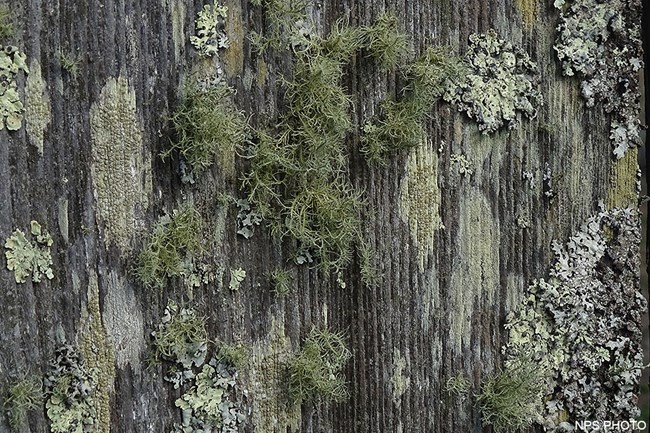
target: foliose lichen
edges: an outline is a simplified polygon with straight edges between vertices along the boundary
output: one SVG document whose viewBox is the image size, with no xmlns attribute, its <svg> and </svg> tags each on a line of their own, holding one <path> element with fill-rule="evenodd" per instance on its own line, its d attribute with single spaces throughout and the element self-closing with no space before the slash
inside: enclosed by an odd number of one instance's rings
<svg viewBox="0 0 650 433">
<path fill-rule="evenodd" d="M 233 291 L 239 290 L 241 284 L 246 277 L 246 271 L 241 268 L 235 269 L 230 269 L 230 278 L 229 289 Z"/>
<path fill-rule="evenodd" d="M 22 125 L 24 107 L 18 92 L 16 78 L 21 70 L 25 73 L 30 73 L 26 63 L 26 55 L 14 46 L 0 46 L 0 131 L 5 127 L 11 131 L 19 130 Z"/>
<path fill-rule="evenodd" d="M 519 114 L 531 118 L 536 117 L 538 108 L 542 103 L 542 96 L 537 87 L 540 79 L 537 73 L 537 67 L 525 51 L 498 37 L 493 29 L 486 34 L 472 34 L 469 38 L 470 43 L 465 59 L 471 70 L 464 81 L 447 89 L 443 97 L 446 101 L 456 104 L 459 111 L 464 111 L 479 124 L 479 129 L 485 134 L 496 132 L 505 125 L 510 129 L 516 128 L 520 123 Z"/>
<path fill-rule="evenodd" d="M 617 158 L 621 158 L 628 148 L 640 145 L 640 138 L 638 72 L 643 66 L 643 56 L 640 32 L 641 0 L 615 0 L 609 1 L 587 0 L 555 0 L 554 5 L 562 11 L 557 30 L 557 35 L 554 48 L 562 65 L 564 75 L 571 76 L 577 75 L 582 79 L 581 92 L 589 108 L 600 102 L 607 113 L 611 113 L 610 138 Z"/>
<path fill-rule="evenodd" d="M 93 430 L 97 420 L 96 404 L 95 400 L 96 384 L 91 373 L 86 366 L 77 349 L 70 345 L 64 344 L 55 349 L 55 354 L 49 365 L 49 371 L 44 381 L 47 398 L 45 405 L 47 415 L 50 420 L 50 428 L 52 433 L 84 433 Z"/>
<path fill-rule="evenodd" d="M 506 359 L 506 369 L 513 360 L 524 358 L 549 371 L 550 386 L 544 398 L 543 424 L 548 431 L 558 432 L 571 431 L 574 421 L 597 419 L 633 420 L 639 415 L 637 394 L 643 358 L 641 344 L 641 317 L 648 305 L 639 291 L 639 260 L 638 251 L 640 240 L 639 215 L 637 210 L 625 207 L 602 211 L 589 219 L 575 235 L 564 246 L 554 241 L 555 262 L 550 272 L 550 279 L 535 281 L 529 288 L 519 311 L 508 313 L 506 327 L 509 331 L 509 342 L 503 349 Z"/>
<path fill-rule="evenodd" d="M 33 220 L 31 223 L 31 235 L 35 240 L 30 242 L 21 230 L 15 230 L 5 243 L 5 256 L 7 260 L 7 269 L 13 271 L 16 283 L 25 283 L 30 275 L 33 282 L 37 283 L 42 281 L 43 277 L 49 279 L 53 279 L 51 248 L 53 240 L 47 231 L 43 230 L 38 222 Z"/>
<path fill-rule="evenodd" d="M 218 55 L 219 50 L 229 46 L 229 40 L 223 29 L 224 27 L 224 21 L 227 17 L 228 8 L 225 6 L 205 4 L 201 11 L 198 12 L 196 22 L 196 35 L 190 37 L 190 41 L 202 56 L 211 56 Z"/>
<path fill-rule="evenodd" d="M 248 239 L 252 237 L 254 232 L 254 227 L 260 225 L 262 218 L 260 214 L 252 208 L 248 200 L 246 199 L 239 199 L 236 204 L 238 208 L 237 223 L 238 228 L 237 233 Z"/>
</svg>

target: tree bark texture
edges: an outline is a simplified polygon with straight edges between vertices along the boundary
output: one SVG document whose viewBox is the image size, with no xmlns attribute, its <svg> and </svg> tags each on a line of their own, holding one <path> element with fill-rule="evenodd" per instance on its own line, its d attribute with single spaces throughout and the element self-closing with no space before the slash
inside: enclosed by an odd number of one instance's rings
<svg viewBox="0 0 650 433">
<path fill-rule="evenodd" d="M 215 205 L 220 192 L 242 197 L 239 179 L 248 162 L 237 156 L 232 174 L 222 165 L 211 168 L 192 186 L 181 184 L 176 160 L 159 158 L 172 133 L 167 119 L 179 103 L 182 86 L 200 60 L 189 41 L 202 2 L 186 0 L 11 0 L 17 32 L 11 43 L 25 53 L 30 74 L 18 74 L 17 83 L 27 111 L 19 131 L 0 131 L 0 239 L 6 240 L 16 228 L 26 232 L 34 219 L 52 234 L 53 279 L 18 284 L 0 257 L 0 385 L 25 372 L 43 376 L 61 333 L 73 344 L 99 328 L 97 347 L 108 346 L 107 381 L 110 432 L 169 432 L 182 415 L 173 403 L 181 394 L 162 379 L 165 365 L 146 366 L 153 332 L 169 299 L 184 300 L 205 316 L 211 340 L 241 342 L 251 350 L 251 370 L 240 374 L 254 411 L 246 432 L 485 432 L 476 400 L 455 398 L 445 391 L 445 380 L 461 372 L 477 393 L 482 380 L 501 366 L 501 348 L 508 336 L 503 327 L 506 313 L 517 307 L 530 281 L 547 276 L 553 259 L 551 240 L 566 241 L 597 209 L 601 199 L 607 207 L 637 207 L 637 150 L 632 148 L 622 159 L 613 158 L 608 117 L 600 105 L 587 109 L 576 77 L 563 77 L 553 49 L 558 13 L 550 0 L 328 0 L 309 5 L 318 33 L 325 34 L 338 17 L 348 16 L 352 25 L 370 25 L 382 11 L 394 11 L 418 54 L 428 45 L 448 45 L 460 56 L 466 52 L 469 35 L 494 29 L 500 37 L 525 50 L 538 67 L 543 105 L 535 119 L 524 118 L 518 128 L 482 135 L 473 120 L 443 101 L 432 106 L 425 142 L 417 148 L 391 156 L 385 166 L 368 165 L 359 150 L 358 133 L 349 138 L 350 181 L 362 190 L 370 211 L 362 229 L 375 253 L 382 277 L 376 288 L 361 284 L 357 259 L 341 276 L 347 286 L 341 289 L 335 276 L 289 264 L 296 277 L 294 291 L 284 299 L 273 297 L 269 285 L 269 272 L 290 259 L 290 249 L 273 241 L 268 230 L 259 226 L 251 240 L 236 235 L 236 208 Z M 215 282 L 194 289 L 191 301 L 180 283 L 164 290 L 146 289 L 133 275 L 134 260 L 155 220 L 191 197 L 221 234 L 213 260 L 221 270 Z M 353 355 L 345 370 L 351 398 L 340 404 L 304 405 L 299 414 L 274 413 L 273 393 L 287 385 L 271 365 L 298 348 L 313 324 L 344 332 Z M 236 89 L 235 102 L 256 124 L 262 109 L 272 116 L 282 111 L 280 77 L 288 70 L 289 56 L 253 54 L 246 35 L 263 26 L 263 13 L 245 0 L 229 0 L 226 33 L 232 43 L 225 56 L 225 79 Z M 353 98 L 356 120 L 369 118 L 386 95 L 394 94 L 398 79 L 359 54 L 344 75 L 344 85 Z M 45 410 L 32 411 L 22 431 L 49 432 Z M 229 270 L 242 267 L 247 275 L 238 292 L 227 290 Z M 77 59 L 75 75 L 62 64 L 62 53 Z M 440 224 L 430 231 L 422 221 L 432 217 Z M 461 172 L 462 156 L 473 173 Z M 523 171 L 534 174 L 534 183 L 522 178 Z M 0 431 L 10 431 L 6 420 L 0 420 Z M 548 167 L 551 183 L 542 181 Z M 552 186 L 554 197 L 543 194 Z"/>
</svg>

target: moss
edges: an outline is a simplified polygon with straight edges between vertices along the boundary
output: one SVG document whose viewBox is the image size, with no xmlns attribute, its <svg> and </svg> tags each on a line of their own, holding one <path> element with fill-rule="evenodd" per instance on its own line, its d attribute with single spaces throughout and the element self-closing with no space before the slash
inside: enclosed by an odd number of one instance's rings
<svg viewBox="0 0 650 433">
<path fill-rule="evenodd" d="M 334 333 L 326 329 L 312 328 L 305 340 L 300 352 L 291 362 L 289 368 L 289 381 L 288 385 L 291 398 L 294 402 L 302 402 L 318 400 L 332 400 L 338 402 L 348 399 L 348 393 L 342 373 L 343 368 L 352 355 L 346 346 L 342 335 Z"/>
<path fill-rule="evenodd" d="M 5 243 L 5 256 L 7 260 L 7 269 L 13 271 L 16 283 L 22 283 L 26 282 L 31 273 L 31 281 L 35 283 L 41 282 L 44 277 L 48 279 L 53 279 L 51 248 L 53 241 L 49 233 L 43 231 L 39 223 L 35 221 L 31 221 L 31 234 L 34 240 L 30 242 L 21 230 L 15 230 Z"/>
<path fill-rule="evenodd" d="M 391 380 L 394 404 L 399 404 L 401 398 L 407 390 L 411 382 L 409 377 L 404 374 L 407 368 L 407 361 L 396 347 L 393 351 L 393 372 Z"/>
<path fill-rule="evenodd" d="M 9 425 L 12 431 L 20 431 L 27 419 L 28 412 L 40 408 L 43 403 L 43 395 L 42 384 L 40 380 L 27 374 L 21 377 L 10 384 L 5 393 L 2 405 L 8 417 Z"/>
<path fill-rule="evenodd" d="M 26 129 L 32 144 L 37 148 L 40 155 L 43 155 L 44 147 L 44 135 L 47 128 L 51 121 L 52 116 L 51 111 L 51 105 L 47 85 L 41 75 L 41 68 L 39 62 L 35 60 L 30 63 L 30 73 L 27 78 L 25 89 L 26 99 L 26 107 L 25 111 Z"/>
<path fill-rule="evenodd" d="M 4 46 L 0 45 L 0 74 L 3 78 L 3 86 L 0 87 L 0 130 L 6 127 L 10 131 L 15 131 L 21 128 L 23 119 L 24 107 L 18 92 L 16 78 L 21 70 L 28 74 L 29 70 L 26 64 L 26 55 L 14 46 Z"/>
<path fill-rule="evenodd" d="M 152 190 L 151 160 L 144 152 L 142 133 L 136 110 L 135 92 L 130 89 L 126 78 L 109 79 L 102 90 L 98 100 L 90 108 L 90 120 L 92 148 L 91 174 L 94 190 L 98 222 L 104 226 L 105 245 L 115 244 L 123 254 L 131 250 L 130 242 L 138 227 L 144 225 L 142 212 L 148 207 L 148 197 Z"/>
<path fill-rule="evenodd" d="M 218 161 L 228 177 L 234 173 L 234 158 L 236 149 L 245 143 L 248 133 L 248 127 L 247 120 L 243 113 L 237 110 L 231 99 L 233 90 L 224 84 L 219 84 L 202 90 L 189 86 L 184 99 L 172 116 L 172 121 L 177 137 L 161 155 L 164 159 L 176 151 L 189 166 L 194 174 L 199 174 L 214 163 Z"/>
<path fill-rule="evenodd" d="M 115 356 L 102 321 L 99 303 L 99 288 L 96 275 L 92 274 L 89 280 L 87 310 L 82 313 L 80 329 L 81 329 L 81 337 L 80 350 L 93 382 L 95 388 L 92 400 L 96 420 L 94 430 L 99 433 L 109 433 L 111 429 L 111 395 L 116 374 L 115 367 Z"/>
<path fill-rule="evenodd" d="M 250 355 L 249 350 L 247 347 L 240 343 L 234 343 L 230 344 L 222 342 L 217 353 L 217 358 L 226 364 L 231 366 L 237 370 L 243 370 L 248 364 Z"/>
<path fill-rule="evenodd" d="M 507 432 L 527 428 L 540 417 L 543 409 L 543 397 L 545 393 L 545 385 L 548 373 L 543 371 L 536 363 L 526 360 L 511 364 L 504 372 L 491 375 L 483 382 L 481 392 L 478 399 L 482 414 L 482 421 L 484 425 L 492 425 L 495 433 Z"/>
<path fill-rule="evenodd" d="M 136 272 L 140 281 L 146 286 L 162 288 L 166 282 L 167 278 L 183 275 L 188 267 L 187 261 L 191 262 L 194 255 L 198 255 L 201 250 L 201 234 L 203 230 L 203 223 L 201 215 L 193 204 L 184 204 L 169 215 L 162 216 L 155 226 L 143 249 L 138 256 Z"/>
<path fill-rule="evenodd" d="M 429 146 L 421 146 L 412 151 L 407 161 L 405 175 L 400 184 L 400 196 L 399 207 L 400 215 L 409 228 L 411 236 L 417 248 L 418 263 L 420 271 L 424 271 L 425 265 L 428 255 L 434 251 L 435 236 L 437 231 L 444 228 L 440 215 L 440 208 L 441 198 L 438 183 L 437 169 L 438 161 L 437 152 Z"/>
</svg>

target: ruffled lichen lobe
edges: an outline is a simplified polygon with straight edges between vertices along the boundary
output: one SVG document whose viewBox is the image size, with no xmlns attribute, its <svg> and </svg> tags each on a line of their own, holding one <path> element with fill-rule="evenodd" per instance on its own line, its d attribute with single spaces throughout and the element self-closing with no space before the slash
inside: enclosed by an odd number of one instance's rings
<svg viewBox="0 0 650 433">
<path fill-rule="evenodd" d="M 562 432 L 573 426 L 574 421 L 603 419 L 630 420 L 639 416 L 637 405 L 640 374 L 643 361 L 641 318 L 647 307 L 646 301 L 639 291 L 639 256 L 640 232 L 638 211 L 628 208 L 617 208 L 607 211 L 603 210 L 589 219 L 575 235 L 564 245 L 554 242 L 552 248 L 555 254 L 555 260 L 548 281 L 540 280 L 531 285 L 519 310 L 508 315 L 506 327 L 509 331 L 509 342 L 504 348 L 506 367 L 514 360 L 525 357 L 549 369 L 551 382 L 545 400 L 543 423 L 548 431 Z"/>
<path fill-rule="evenodd" d="M 606 113 L 611 113 L 610 130 L 610 138 L 617 158 L 621 158 L 629 148 L 640 145 L 640 124 L 639 120 L 640 104 L 638 71 L 643 67 L 643 56 L 640 30 L 641 0 L 613 0 L 609 1 L 587 0 L 555 0 L 554 4 L 561 12 L 554 48 L 561 63 L 563 74 L 569 76 L 577 76 L 581 78 L 581 92 L 589 108 L 601 103 Z"/>
<path fill-rule="evenodd" d="M 105 245 L 116 244 L 122 253 L 130 251 L 130 242 L 136 229 L 143 225 L 144 211 L 148 205 L 148 197 L 152 189 L 152 181 L 150 156 L 144 153 L 142 131 L 137 115 L 135 93 L 129 86 L 126 77 L 109 78 L 102 90 L 98 101 L 93 104 L 90 111 L 90 120 L 92 148 L 91 176 L 93 183 L 98 219 L 105 229 Z"/>
<path fill-rule="evenodd" d="M 536 65 L 525 51 L 498 37 L 493 29 L 486 34 L 472 34 L 469 38 L 469 45 L 465 58 L 471 70 L 463 82 L 448 88 L 442 98 L 456 105 L 459 111 L 463 111 L 478 123 L 479 128 L 484 134 L 493 133 L 505 126 L 511 129 L 518 127 L 522 115 L 528 118 L 535 118 L 542 103 L 542 96 L 537 87 L 540 80 Z"/>
</svg>

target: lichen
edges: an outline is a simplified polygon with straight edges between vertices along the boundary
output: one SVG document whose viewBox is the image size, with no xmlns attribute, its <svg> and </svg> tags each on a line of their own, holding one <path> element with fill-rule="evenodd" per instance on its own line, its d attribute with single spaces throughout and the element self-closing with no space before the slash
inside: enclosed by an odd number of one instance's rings
<svg viewBox="0 0 650 433">
<path fill-rule="evenodd" d="M 612 115 L 610 123 L 610 138 L 617 158 L 621 158 L 628 149 L 640 145 L 640 138 L 638 74 L 643 65 L 642 45 L 640 33 L 641 0 L 614 0 L 610 1 L 584 0 L 556 0 L 554 4 L 561 12 L 554 48 L 562 65 L 563 74 L 569 76 L 578 75 L 581 79 L 581 91 L 588 107 L 592 107 L 597 103 L 602 103 L 606 112 Z"/>
<path fill-rule="evenodd" d="M 241 235 L 248 240 L 253 235 L 255 226 L 259 226 L 262 220 L 261 216 L 258 212 L 251 208 L 250 202 L 246 199 L 239 199 L 236 203 L 238 209 L 237 218 L 237 228 L 238 226 L 237 234 Z"/>
<path fill-rule="evenodd" d="M 28 75 L 25 87 L 26 101 L 25 115 L 26 129 L 32 144 L 37 148 L 40 155 L 43 155 L 44 137 L 44 133 L 51 121 L 51 105 L 47 85 L 43 79 L 41 73 L 39 61 L 35 60 L 30 63 L 30 74 Z"/>
<path fill-rule="evenodd" d="M 48 232 L 43 230 L 38 222 L 33 220 L 31 223 L 31 234 L 35 241 L 30 241 L 25 237 L 25 233 L 20 230 L 15 230 L 5 243 L 5 256 L 7 260 L 7 269 L 14 272 L 14 276 L 16 283 L 25 283 L 31 273 L 31 280 L 36 283 L 41 282 L 44 277 L 48 279 L 53 279 L 54 275 L 51 267 L 53 263 L 51 253 L 51 248 L 53 241 Z"/>
<path fill-rule="evenodd" d="M 26 64 L 26 55 L 14 46 L 4 46 L 0 45 L 0 131 L 5 127 L 11 131 L 19 130 L 22 125 L 23 115 L 25 110 L 18 91 L 16 79 L 21 70 L 28 74 L 29 70 Z"/>
<path fill-rule="evenodd" d="M 95 394 L 97 390 L 97 384 L 76 347 L 67 344 L 63 344 L 55 350 L 54 358 L 49 362 L 49 370 L 44 381 L 47 398 L 45 405 L 47 415 L 50 420 L 50 429 L 52 433 L 83 433 L 87 431 L 94 431 L 97 421 Z"/>
<path fill-rule="evenodd" d="M 538 108 L 542 103 L 541 94 L 537 88 L 539 78 L 536 65 L 525 51 L 499 38 L 493 29 L 486 34 L 472 34 L 469 38 L 470 43 L 465 58 L 472 70 L 460 84 L 448 88 L 443 97 L 446 101 L 456 104 L 459 111 L 464 111 L 478 123 L 479 128 L 484 134 L 493 133 L 505 126 L 512 130 L 520 124 L 519 116 L 523 115 L 529 118 L 536 117 Z"/>
<path fill-rule="evenodd" d="M 402 219 L 408 224 L 411 235 L 417 248 L 419 269 L 423 272 L 427 256 L 433 252 L 436 232 L 444 227 L 440 215 L 440 208 L 441 198 L 438 186 L 437 168 L 438 160 L 437 153 L 428 147 L 422 146 L 412 151 L 407 162 L 406 174 L 400 185 L 400 195 L 399 208 Z"/>
<path fill-rule="evenodd" d="M 552 380 L 545 398 L 543 423 L 547 431 L 562 432 L 576 421 L 595 419 L 635 419 L 639 414 L 637 406 L 640 369 L 643 359 L 641 345 L 641 316 L 648 304 L 639 291 L 638 269 L 640 265 L 638 251 L 640 240 L 639 217 L 638 211 L 630 208 L 617 208 L 607 211 L 603 210 L 589 219 L 564 247 L 555 241 L 552 247 L 556 257 L 548 281 L 540 280 L 533 283 L 528 289 L 519 311 L 508 313 L 506 327 L 509 331 L 509 342 L 503 349 L 506 359 L 506 367 L 515 359 L 526 357 L 541 368 L 547 368 Z"/>
<path fill-rule="evenodd" d="M 518 8 L 521 14 L 524 24 L 529 28 L 533 26 L 537 20 L 537 16 L 539 11 L 538 0 L 515 0 Z"/>
<path fill-rule="evenodd" d="M 99 288 L 96 274 L 92 273 L 89 278 L 88 289 L 88 301 L 86 310 L 82 311 L 80 327 L 81 332 L 80 343 L 80 352 L 92 379 L 95 389 L 92 400 L 95 421 L 93 431 L 99 433 L 110 433 L 111 410 L 110 399 L 115 377 L 115 358 L 112 346 L 108 339 L 102 320 L 99 303 Z"/>
<path fill-rule="evenodd" d="M 190 41 L 195 48 L 199 51 L 200 55 L 210 57 L 218 54 L 219 50 L 229 46 L 229 42 L 228 38 L 223 30 L 224 25 L 224 21 L 227 17 L 228 8 L 225 6 L 205 4 L 201 11 L 198 12 L 196 22 L 196 35 L 190 37 Z"/>
<path fill-rule="evenodd" d="M 137 229 L 144 226 L 144 211 L 148 205 L 148 196 L 152 190 L 151 158 L 145 154 L 142 138 L 142 130 L 139 123 L 136 108 L 135 92 L 129 88 L 126 78 L 109 79 L 102 90 L 98 100 L 90 108 L 90 122 L 92 145 L 91 177 L 93 182 L 98 221 L 104 226 L 104 240 L 106 245 L 115 244 L 123 254 L 131 250 L 130 242 Z"/>
<path fill-rule="evenodd" d="M 19 432 L 27 419 L 28 412 L 39 408 L 43 402 L 43 397 L 42 384 L 39 378 L 26 373 L 12 382 L 7 389 L 2 400 L 2 406 L 6 413 L 11 431 Z"/>
<path fill-rule="evenodd" d="M 241 284 L 244 280 L 246 276 L 246 271 L 241 268 L 235 269 L 230 269 L 230 276 L 229 289 L 233 291 L 239 290 Z"/>
<path fill-rule="evenodd" d="M 459 154 L 453 153 L 450 157 L 450 161 L 452 165 L 457 167 L 457 171 L 460 176 L 470 176 L 474 173 L 473 167 L 471 163 L 464 154 Z"/>
<path fill-rule="evenodd" d="M 410 377 L 406 376 L 407 363 L 405 358 L 401 354 L 401 352 L 396 347 L 393 351 L 393 373 L 391 379 L 393 397 L 393 401 L 395 404 L 399 404 L 403 395 L 411 384 Z"/>
<path fill-rule="evenodd" d="M 468 395 L 470 388 L 470 383 L 466 376 L 461 373 L 457 373 L 456 375 L 449 377 L 445 383 L 445 391 L 452 395 L 462 398 L 466 397 Z"/>
</svg>

